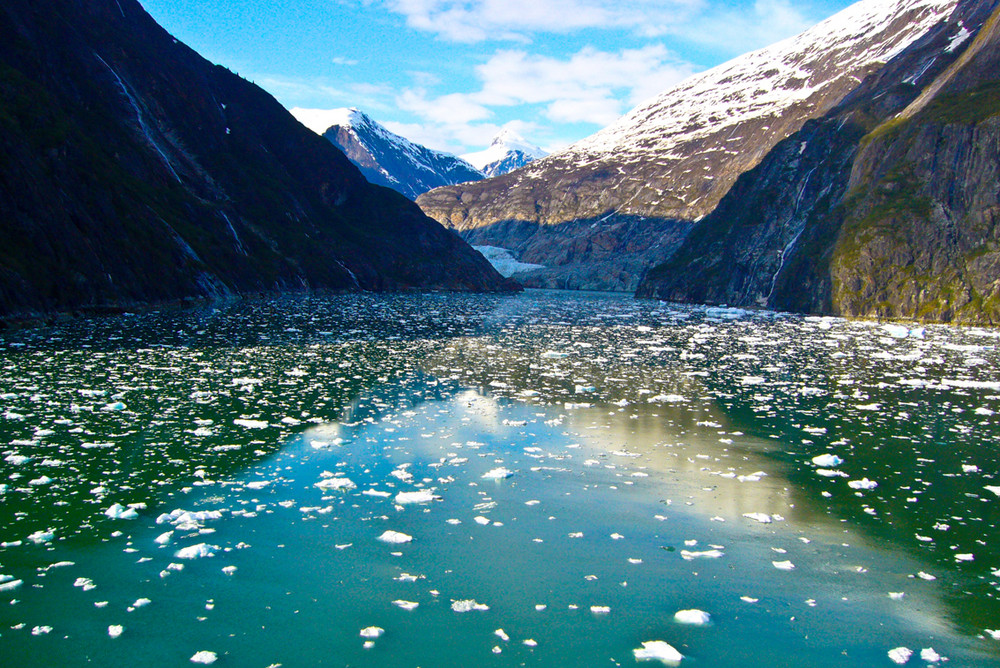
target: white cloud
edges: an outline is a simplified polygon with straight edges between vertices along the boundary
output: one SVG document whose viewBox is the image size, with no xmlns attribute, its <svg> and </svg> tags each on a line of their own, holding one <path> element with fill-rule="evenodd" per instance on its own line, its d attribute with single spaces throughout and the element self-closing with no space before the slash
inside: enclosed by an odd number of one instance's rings
<svg viewBox="0 0 1000 668">
<path fill-rule="evenodd" d="M 460 153 L 483 148 L 502 127 L 510 127 L 529 137 L 542 128 L 541 122 L 590 124 L 594 131 L 613 122 L 638 102 L 665 89 L 692 74 L 696 68 L 678 59 L 660 44 L 610 53 L 587 47 L 565 58 L 542 56 L 522 50 L 501 50 L 475 69 L 476 83 L 469 92 L 434 95 L 421 86 L 405 90 L 395 97 L 396 107 L 415 116 L 420 122 L 384 123 L 390 130 L 431 148 Z M 518 115 L 523 120 L 503 123 L 498 118 Z M 557 142 L 563 145 L 569 138 L 559 138 Z"/>
<path fill-rule="evenodd" d="M 733 55 L 765 46 L 798 33 L 823 19 L 823 4 L 785 0 L 755 0 L 753 4 L 741 3 L 734 7 L 733 3 L 720 0 L 573 0 L 366 0 L 379 4 L 404 17 L 411 28 L 432 33 L 451 41 L 468 43 L 489 40 L 512 40 L 529 42 L 536 33 L 566 34 L 584 29 L 625 30 L 647 38 L 670 36 L 719 49 Z"/>
</svg>

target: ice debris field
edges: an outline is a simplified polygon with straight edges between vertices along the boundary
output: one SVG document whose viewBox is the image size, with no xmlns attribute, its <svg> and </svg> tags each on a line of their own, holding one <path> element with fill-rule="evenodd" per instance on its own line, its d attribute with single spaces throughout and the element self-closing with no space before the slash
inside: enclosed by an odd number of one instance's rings
<svg viewBox="0 0 1000 668">
<path fill-rule="evenodd" d="M 530 292 L 516 297 L 429 295 L 292 298 L 106 318 L 4 333 L 0 341 L 0 657 L 18 657 L 20 665 L 160 665 L 305 666 L 631 665 L 1000 666 L 999 456 L 996 411 L 1000 410 L 999 331 L 858 322 L 721 308 L 690 308 L 613 296 Z"/>
</svg>

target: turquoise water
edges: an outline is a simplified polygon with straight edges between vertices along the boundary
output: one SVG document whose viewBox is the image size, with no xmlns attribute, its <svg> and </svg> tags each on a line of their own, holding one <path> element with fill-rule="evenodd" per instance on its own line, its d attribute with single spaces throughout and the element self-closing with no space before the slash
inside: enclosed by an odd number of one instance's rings
<svg viewBox="0 0 1000 668">
<path fill-rule="evenodd" d="M 680 307 L 616 296 L 531 292 L 513 298 L 454 295 L 364 296 L 243 302 L 211 308 L 125 316 L 2 335 L 0 352 L 0 662 L 4 665 L 188 665 L 195 656 L 232 666 L 634 665 L 643 642 L 664 641 L 681 653 L 681 666 L 892 666 L 889 650 L 910 649 L 909 665 L 1000 666 L 1000 553 L 997 543 L 1000 472 L 995 411 L 1000 410 L 997 330 L 918 328 L 730 310 Z"/>
</svg>

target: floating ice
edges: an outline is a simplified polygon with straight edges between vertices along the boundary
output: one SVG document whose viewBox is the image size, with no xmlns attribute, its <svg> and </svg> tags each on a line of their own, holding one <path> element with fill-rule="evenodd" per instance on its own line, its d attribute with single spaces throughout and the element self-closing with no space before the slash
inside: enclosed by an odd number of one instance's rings
<svg viewBox="0 0 1000 668">
<path fill-rule="evenodd" d="M 794 565 L 789 559 L 784 561 L 772 561 L 773 567 L 779 570 L 790 571 L 795 569 Z"/>
<path fill-rule="evenodd" d="M 812 463 L 823 468 L 829 468 L 836 467 L 842 464 L 844 460 L 840 457 L 836 455 L 827 453 L 813 457 L 812 459 Z"/>
<path fill-rule="evenodd" d="M 705 559 L 715 559 L 723 557 L 725 555 L 721 550 L 715 549 L 700 551 L 695 551 L 681 550 L 681 555 L 684 560 Z"/>
<path fill-rule="evenodd" d="M 175 552 L 175 557 L 181 559 L 192 559 L 214 557 L 215 551 L 220 549 L 219 546 L 212 545 L 205 543 L 201 543 L 183 548 Z"/>
<path fill-rule="evenodd" d="M 482 475 L 482 479 L 489 479 L 498 480 L 512 477 L 515 473 L 504 467 L 499 467 L 489 471 Z"/>
<path fill-rule="evenodd" d="M 751 512 L 749 513 L 744 513 L 743 517 L 762 523 L 772 523 L 772 517 L 766 513 L 756 512 Z"/>
<path fill-rule="evenodd" d="M 998 496 L 1000 496 L 1000 486 L 986 486 L 983 488 L 989 491 Z"/>
<path fill-rule="evenodd" d="M 466 600 L 454 600 L 451 605 L 451 609 L 456 612 L 462 613 L 472 611 L 489 611 L 489 605 L 481 604 L 472 599 L 468 599 Z"/>
<path fill-rule="evenodd" d="M 208 665 L 216 662 L 217 658 L 217 653 L 210 651 L 203 650 L 197 652 L 190 658 L 190 662 Z"/>
<path fill-rule="evenodd" d="M 404 610 L 409 611 L 416 609 L 420 604 L 417 602 L 413 602 L 400 599 L 392 601 L 392 604 Z"/>
<path fill-rule="evenodd" d="M 924 661 L 930 663 L 936 663 L 941 661 L 943 657 L 939 654 L 932 648 L 923 648 L 920 653 L 920 658 Z"/>
<path fill-rule="evenodd" d="M 387 530 L 378 537 L 379 542 L 380 541 L 391 544 L 404 544 L 412 541 L 413 537 L 404 533 L 391 530 Z"/>
<path fill-rule="evenodd" d="M 888 651 L 888 658 L 898 665 L 902 665 L 908 662 L 914 652 L 907 647 L 901 646 Z"/>
<path fill-rule="evenodd" d="M 705 625 L 710 623 L 711 619 L 710 614 L 698 609 L 686 609 L 675 612 L 674 618 L 678 623 L 692 625 Z"/>
<path fill-rule="evenodd" d="M 112 638 L 116 638 L 120 636 L 123 632 L 124 628 L 122 625 L 108 625 L 108 635 Z"/>
<path fill-rule="evenodd" d="M 848 482 L 848 486 L 857 490 L 871 490 L 878 487 L 878 483 L 865 477 L 860 480 L 853 480 Z"/>
<path fill-rule="evenodd" d="M 344 477 L 329 477 L 314 484 L 314 486 L 322 490 L 350 490 L 356 488 L 356 484 L 348 478 Z"/>
<path fill-rule="evenodd" d="M 374 489 L 367 489 L 361 492 L 363 495 L 381 498 L 387 498 L 391 496 L 391 492 L 378 490 Z"/>
<path fill-rule="evenodd" d="M 401 505 L 430 503 L 436 500 L 440 500 L 440 496 L 435 495 L 431 489 L 423 489 L 418 491 L 406 492 L 401 492 L 397 494 L 394 500 L 396 504 Z"/>
<path fill-rule="evenodd" d="M 269 427 L 269 423 L 265 421 L 246 419 L 234 419 L 233 423 L 238 426 L 241 426 L 248 429 L 263 429 Z"/>
<path fill-rule="evenodd" d="M 667 665 L 677 665 L 682 661 L 683 655 L 672 646 L 664 641 L 647 641 L 642 643 L 642 648 L 633 649 L 636 661 L 644 661 L 657 660 Z"/>
<path fill-rule="evenodd" d="M 510 640 L 509 635 L 501 628 L 494 630 L 494 634 L 502 640 L 506 642 Z"/>
<path fill-rule="evenodd" d="M 23 580 L 19 579 L 13 579 L 13 576 L 5 575 L 0 575 L 0 592 L 11 591 L 18 588 L 23 584 Z"/>
<path fill-rule="evenodd" d="M 171 540 L 175 531 L 171 530 L 163 533 L 156 537 L 153 541 L 161 545 L 168 544 Z"/>
<path fill-rule="evenodd" d="M 237 567 L 233 565 L 229 565 L 229 566 L 224 567 L 221 569 L 224 574 L 228 575 L 232 575 L 237 571 Z"/>
<path fill-rule="evenodd" d="M 590 607 L 590 611 L 594 614 L 610 614 L 610 606 L 604 606 L 594 605 Z"/>
<path fill-rule="evenodd" d="M 43 544 L 54 540 L 55 536 L 54 530 L 51 529 L 47 530 L 40 530 L 31 534 L 26 538 L 36 544 Z"/>
<path fill-rule="evenodd" d="M 118 503 L 116 503 L 103 512 L 109 519 L 124 519 L 128 520 L 137 519 L 139 516 L 134 508 L 127 508 Z"/>
<path fill-rule="evenodd" d="M 549 350 L 542 353 L 540 357 L 543 359 L 560 359 L 568 357 L 570 355 L 567 353 Z"/>
<path fill-rule="evenodd" d="M 376 639 L 380 637 L 384 634 L 385 630 L 383 628 L 376 626 L 372 626 L 361 629 L 359 634 L 361 638 L 372 639 Z"/>
</svg>

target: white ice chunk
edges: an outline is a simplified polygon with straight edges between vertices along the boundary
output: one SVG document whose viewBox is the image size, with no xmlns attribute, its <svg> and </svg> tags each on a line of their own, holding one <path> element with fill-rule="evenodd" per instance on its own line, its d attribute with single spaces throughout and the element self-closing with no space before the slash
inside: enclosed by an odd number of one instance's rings
<svg viewBox="0 0 1000 668">
<path fill-rule="evenodd" d="M 941 661 L 943 657 L 939 654 L 932 648 L 923 648 L 920 653 L 920 658 L 924 661 L 930 663 L 937 663 Z"/>
<path fill-rule="evenodd" d="M 498 480 L 512 477 L 515 473 L 504 467 L 499 467 L 489 471 L 482 476 L 482 479 L 489 479 Z"/>
<path fill-rule="evenodd" d="M 215 556 L 215 551 L 220 549 L 219 546 L 212 545 L 205 543 L 201 543 L 183 548 L 175 552 L 175 557 L 181 559 L 192 559 L 212 557 Z"/>
<path fill-rule="evenodd" d="M 795 569 L 794 565 L 789 559 L 784 561 L 772 561 L 773 567 L 779 570 L 790 571 Z"/>
<path fill-rule="evenodd" d="M 860 480 L 853 480 L 848 482 L 848 486 L 854 489 L 872 490 L 878 487 L 878 483 L 865 477 Z"/>
<path fill-rule="evenodd" d="M 914 652 L 907 647 L 901 646 L 888 651 L 888 658 L 898 665 L 902 665 L 908 662 Z"/>
<path fill-rule="evenodd" d="M 500 628 L 493 632 L 498 637 L 502 640 L 506 642 L 510 639 L 508 634 L 501 628 Z"/>
<path fill-rule="evenodd" d="M 756 512 L 751 512 L 749 513 L 744 513 L 743 517 L 762 523 L 772 523 L 772 517 L 766 513 Z"/>
<path fill-rule="evenodd" d="M 413 537 L 404 533 L 391 530 L 387 530 L 381 534 L 378 538 L 380 541 L 391 544 L 402 544 L 412 542 Z"/>
<path fill-rule="evenodd" d="M 314 486 L 322 490 L 348 490 L 356 488 L 356 484 L 348 478 L 344 477 L 330 477 L 315 483 Z"/>
<path fill-rule="evenodd" d="M 984 488 L 989 491 L 998 496 L 1000 496 L 1000 486 L 985 486 Z"/>
<path fill-rule="evenodd" d="M 410 611 L 416 609 L 419 605 L 419 603 L 400 599 L 392 601 L 393 605 L 395 605 L 400 608 L 404 610 Z"/>
<path fill-rule="evenodd" d="M 215 663 L 218 657 L 216 653 L 211 651 L 202 650 L 197 652 L 190 658 L 190 662 L 208 665 Z"/>
<path fill-rule="evenodd" d="M 382 636 L 385 632 L 383 628 L 375 626 L 371 626 L 365 628 L 360 631 L 360 637 L 368 639 L 376 639 Z"/>
<path fill-rule="evenodd" d="M 721 550 L 715 549 L 700 551 L 695 551 L 681 550 L 681 555 L 683 559 L 688 561 L 701 558 L 706 559 L 715 559 L 723 557 L 725 555 Z"/>
<path fill-rule="evenodd" d="M 52 541 L 55 537 L 54 530 L 51 529 L 47 530 L 41 530 L 33 533 L 28 536 L 28 540 L 36 544 L 43 544 Z"/>
<path fill-rule="evenodd" d="M 678 623 L 692 625 L 705 625 L 710 623 L 711 619 L 710 614 L 698 609 L 686 609 L 675 612 L 674 618 Z"/>
<path fill-rule="evenodd" d="M 642 643 L 642 648 L 638 648 L 633 650 L 635 657 L 637 661 L 644 661 L 657 660 L 666 665 L 677 665 L 682 661 L 683 655 L 672 646 L 664 641 L 647 641 Z"/>
<path fill-rule="evenodd" d="M 109 519 L 123 519 L 130 520 L 137 519 L 139 516 L 134 508 L 127 508 L 118 503 L 116 503 L 103 512 Z"/>
<path fill-rule="evenodd" d="M 836 467 L 843 463 L 844 460 L 840 457 L 833 454 L 827 453 L 812 458 L 812 463 L 823 468 L 831 468 Z"/>
<path fill-rule="evenodd" d="M 108 625 L 108 635 L 112 638 L 117 638 L 123 633 L 124 629 L 123 625 Z"/>
<path fill-rule="evenodd" d="M 454 600 L 451 605 L 453 611 L 462 613 L 472 611 L 489 611 L 489 605 L 481 604 L 472 599 L 467 599 L 465 600 Z"/>
<path fill-rule="evenodd" d="M 397 505 L 420 504 L 429 503 L 442 498 L 434 494 L 433 490 L 429 489 L 423 489 L 410 492 L 401 492 L 397 494 L 394 501 Z"/>
</svg>

